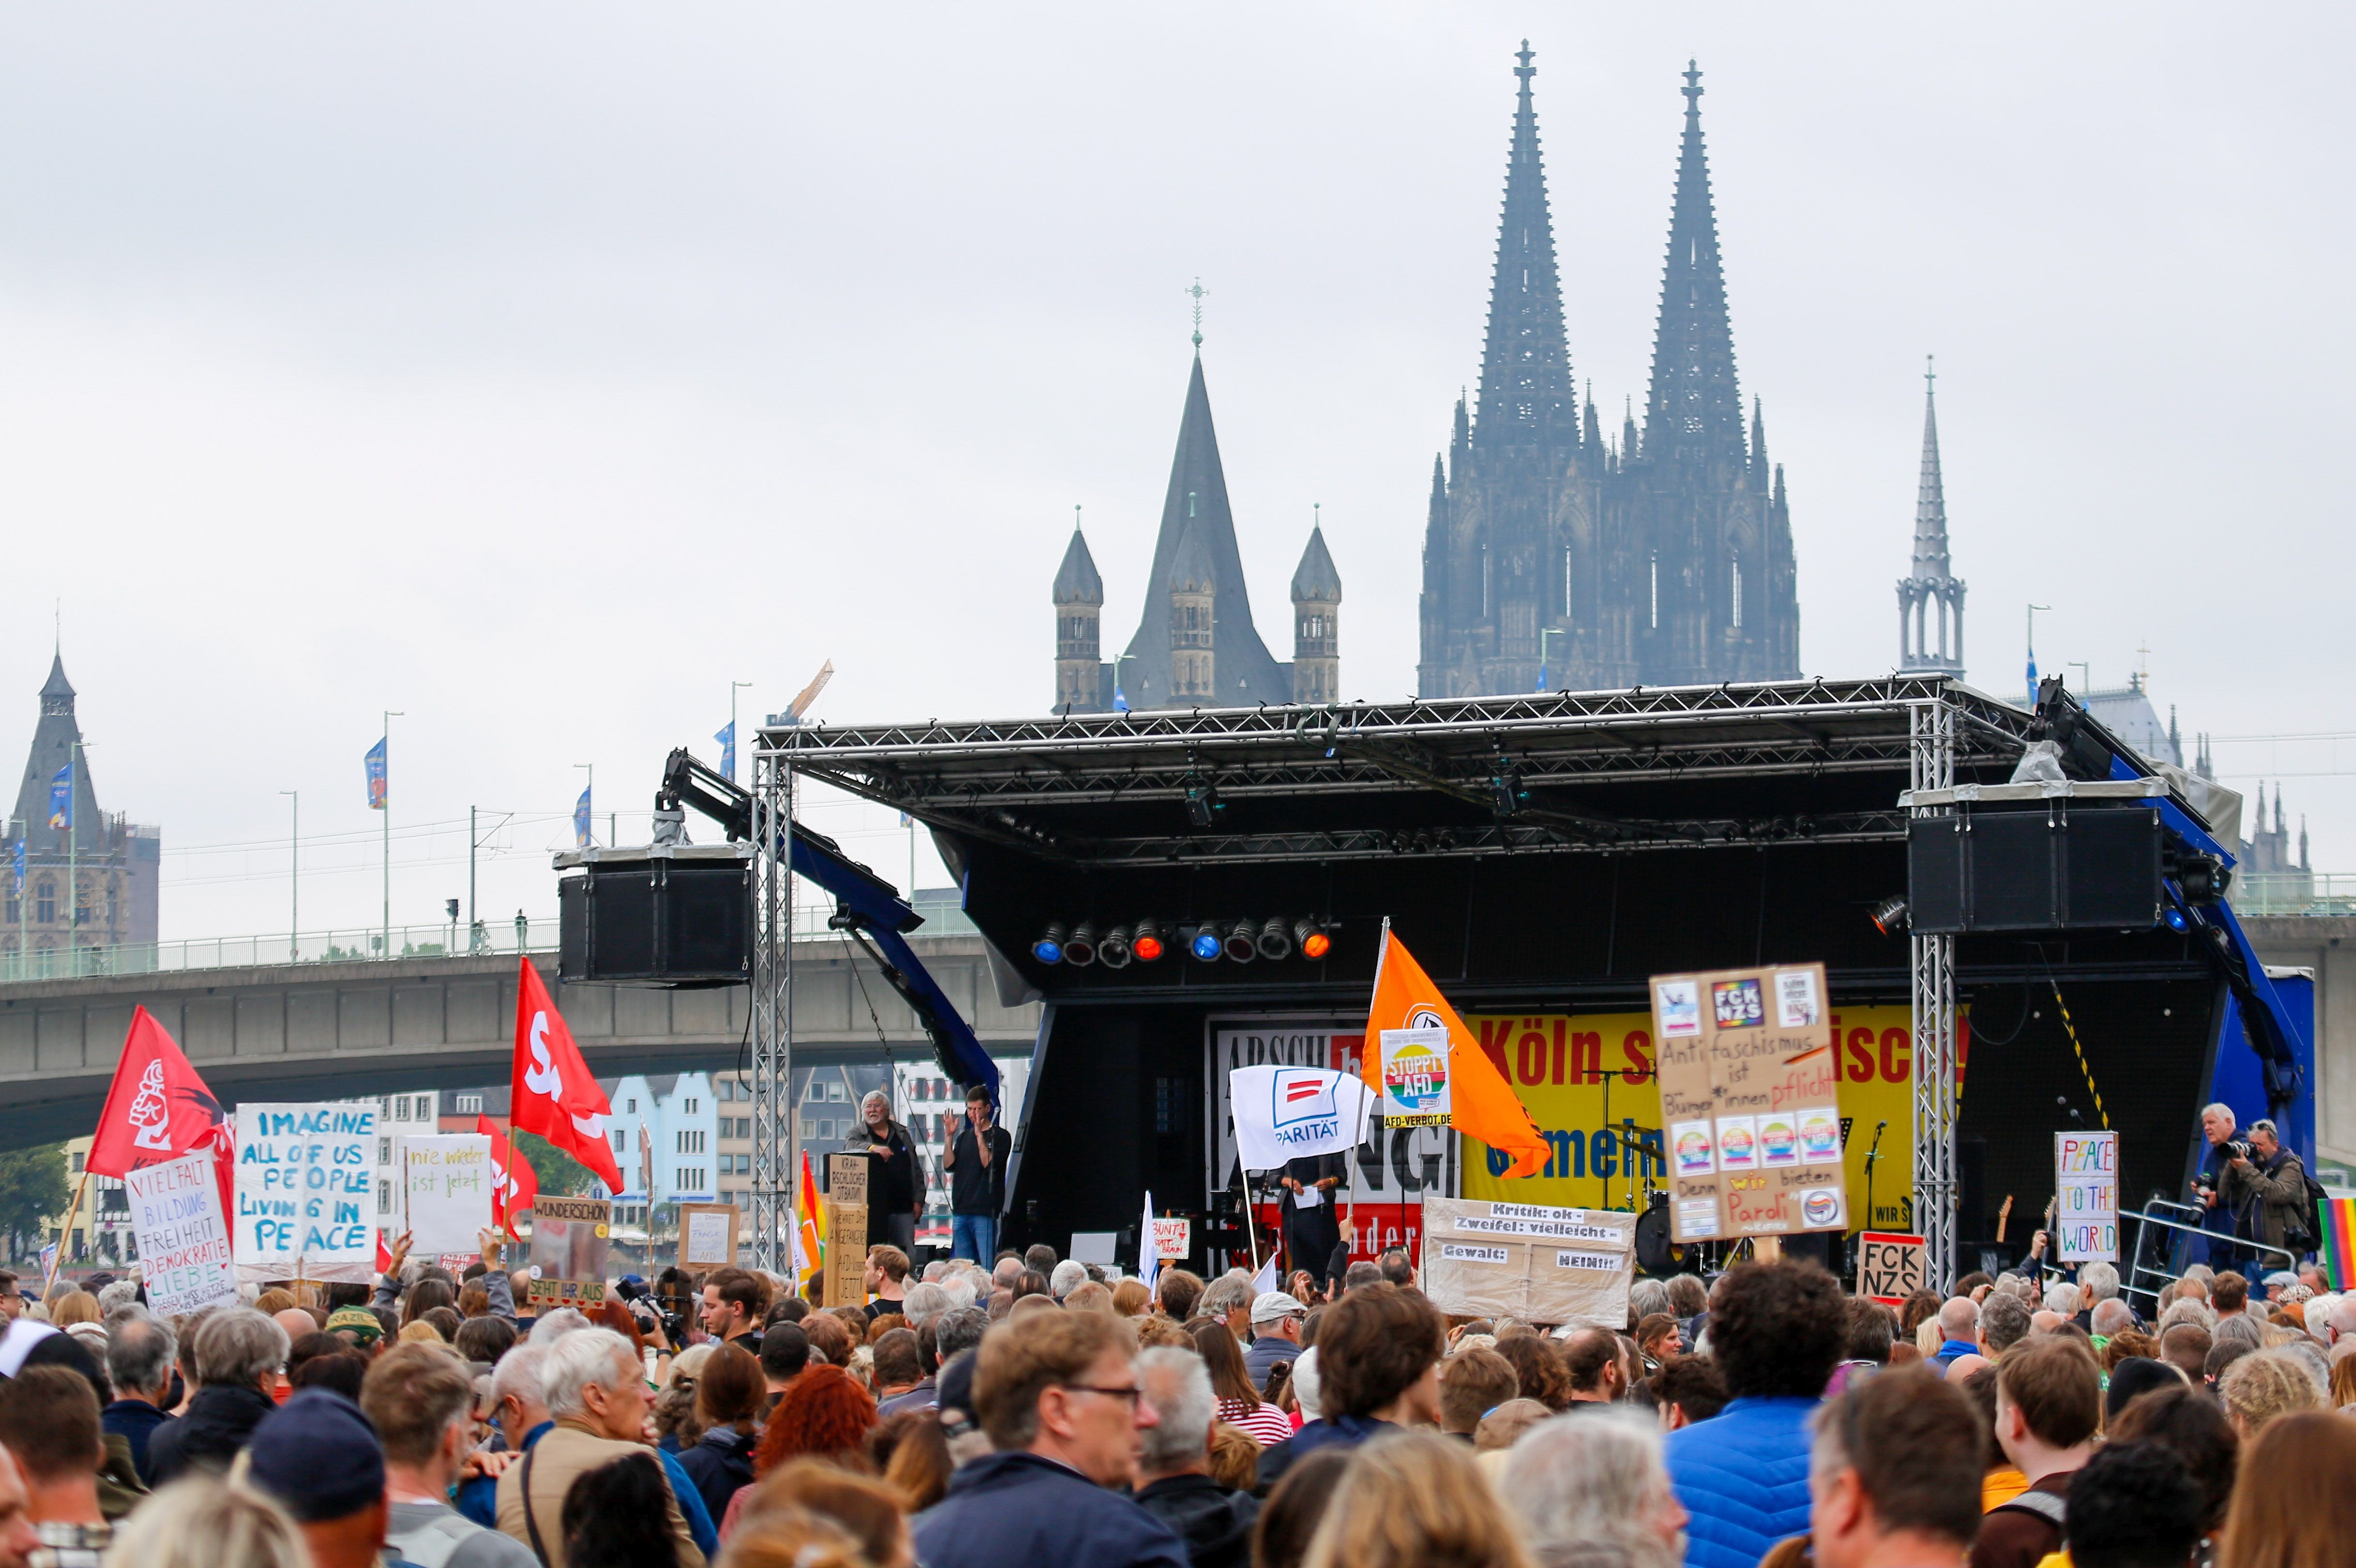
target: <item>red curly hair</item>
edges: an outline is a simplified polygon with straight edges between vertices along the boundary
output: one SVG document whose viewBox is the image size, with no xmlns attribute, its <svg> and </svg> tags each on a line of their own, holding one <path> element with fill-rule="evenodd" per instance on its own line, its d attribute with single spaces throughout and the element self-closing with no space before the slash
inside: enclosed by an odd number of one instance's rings
<svg viewBox="0 0 2356 1568">
<path fill-rule="evenodd" d="M 861 1456 L 867 1433 L 878 1424 L 877 1407 L 872 1394 L 844 1368 L 816 1364 L 798 1375 L 786 1391 L 765 1426 L 754 1458 L 755 1476 L 764 1476 L 801 1456 L 834 1460 L 846 1454 Z"/>
</svg>

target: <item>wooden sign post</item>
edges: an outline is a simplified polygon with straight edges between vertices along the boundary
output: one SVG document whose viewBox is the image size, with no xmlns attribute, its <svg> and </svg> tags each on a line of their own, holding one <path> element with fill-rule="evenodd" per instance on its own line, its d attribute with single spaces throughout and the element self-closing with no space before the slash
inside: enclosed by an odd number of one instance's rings
<svg viewBox="0 0 2356 1568">
<path fill-rule="evenodd" d="M 828 1156 L 829 1187 L 827 1197 L 827 1253 L 824 1275 L 825 1306 L 865 1306 L 864 1269 L 867 1248 L 870 1157 L 863 1154 L 834 1154 Z"/>
</svg>

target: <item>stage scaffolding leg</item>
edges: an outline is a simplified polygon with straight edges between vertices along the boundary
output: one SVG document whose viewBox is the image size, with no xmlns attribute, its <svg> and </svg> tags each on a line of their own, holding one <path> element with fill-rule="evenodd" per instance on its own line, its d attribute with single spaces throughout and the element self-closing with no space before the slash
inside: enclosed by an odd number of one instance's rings
<svg viewBox="0 0 2356 1568">
<path fill-rule="evenodd" d="M 786 1242 L 787 1227 L 793 1225 L 792 978 L 793 891 L 787 835 L 792 814 L 793 776 L 789 763 L 779 754 L 755 754 L 753 810 L 755 931 L 750 1037 L 754 1138 L 751 1235 L 755 1267 L 791 1276 L 792 1248 Z"/>
<path fill-rule="evenodd" d="M 1957 1039 L 1953 935 L 1916 934 L 1910 937 L 1912 1008 L 1915 1072 L 1913 1101 L 1913 1222 L 1925 1240 L 1933 1288 L 1946 1291 L 1958 1275 L 1958 1185 L 1956 1178 Z M 1942 699 L 1912 707 L 1909 720 L 1912 785 L 1919 790 L 1953 788 L 1956 721 L 1955 710 Z M 1918 808 L 1916 816 L 1944 815 L 1949 808 Z"/>
</svg>

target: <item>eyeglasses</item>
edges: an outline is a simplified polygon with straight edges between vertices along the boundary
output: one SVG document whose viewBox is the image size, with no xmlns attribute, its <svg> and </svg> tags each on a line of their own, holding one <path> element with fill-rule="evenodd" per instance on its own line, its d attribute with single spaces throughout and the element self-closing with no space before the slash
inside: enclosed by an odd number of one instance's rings
<svg viewBox="0 0 2356 1568">
<path fill-rule="evenodd" d="M 1141 1397 L 1142 1390 L 1141 1385 L 1131 1385 L 1125 1387 L 1108 1387 L 1098 1385 L 1068 1384 L 1060 1386 L 1070 1392 L 1082 1392 L 1128 1400 L 1133 1403 Z"/>
</svg>

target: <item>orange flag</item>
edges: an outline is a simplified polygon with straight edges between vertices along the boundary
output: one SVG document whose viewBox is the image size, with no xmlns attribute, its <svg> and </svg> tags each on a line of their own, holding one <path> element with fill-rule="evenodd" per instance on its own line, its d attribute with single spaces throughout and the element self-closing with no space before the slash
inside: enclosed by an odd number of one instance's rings
<svg viewBox="0 0 2356 1568">
<path fill-rule="evenodd" d="M 1448 1071 L 1451 1082 L 1452 1120 L 1458 1131 L 1512 1156 L 1513 1163 L 1504 1174 L 1509 1178 L 1532 1175 L 1543 1168 L 1553 1153 L 1526 1108 L 1459 1016 L 1400 941 L 1391 932 L 1387 918 L 1362 1057 L 1362 1074 L 1378 1102 L 1383 1094 L 1379 1045 L 1380 1030 L 1443 1025 L 1449 1032 Z"/>
</svg>

